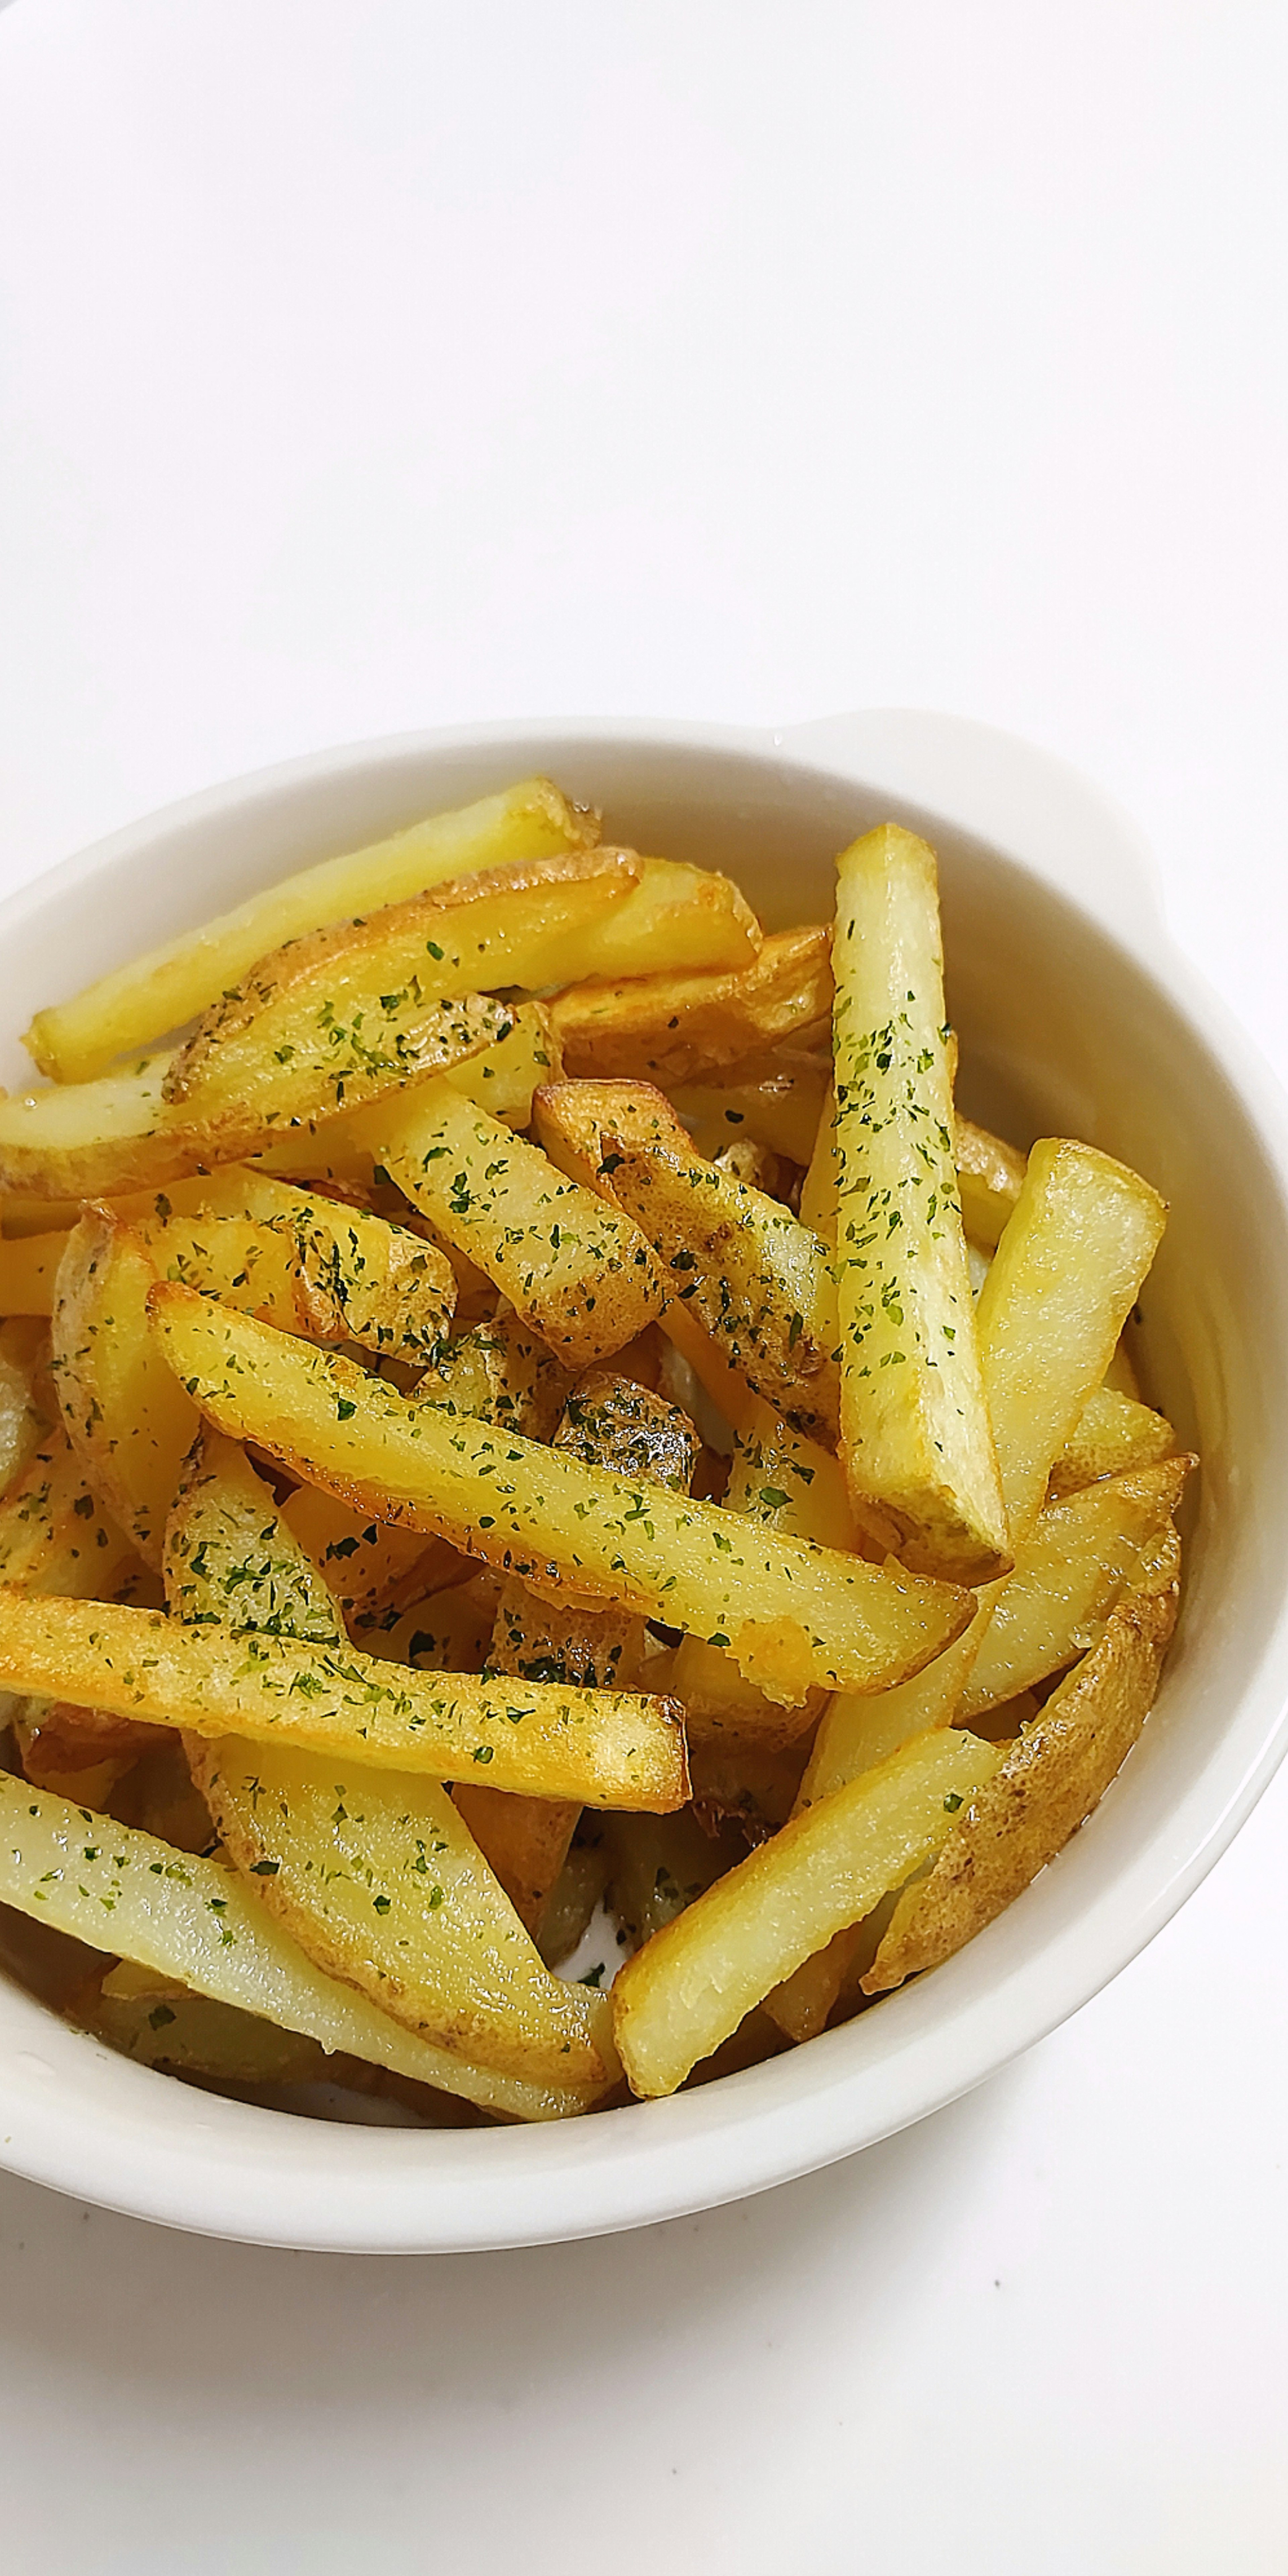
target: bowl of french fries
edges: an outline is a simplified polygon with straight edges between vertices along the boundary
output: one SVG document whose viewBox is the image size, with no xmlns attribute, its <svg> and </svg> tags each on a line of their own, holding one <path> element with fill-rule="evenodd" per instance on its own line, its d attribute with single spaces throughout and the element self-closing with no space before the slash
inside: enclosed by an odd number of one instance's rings
<svg viewBox="0 0 1288 2576">
<path fill-rule="evenodd" d="M 765 735 L 665 726 L 489 729 L 357 747 L 235 783 L 123 833 L 9 904 L 0 1193 L 0 2157 L 57 2188 L 172 2224 L 295 2246 L 447 2248 L 541 2241 L 653 2221 L 768 2186 L 855 2150 L 946 2103 L 1059 2022 L 1126 1964 L 1212 1865 L 1280 1758 L 1288 1655 L 1282 1592 L 1288 1161 L 1275 1086 L 1167 940 L 1131 826 L 1070 771 L 1011 739 L 949 719 L 896 713 Z"/>
</svg>

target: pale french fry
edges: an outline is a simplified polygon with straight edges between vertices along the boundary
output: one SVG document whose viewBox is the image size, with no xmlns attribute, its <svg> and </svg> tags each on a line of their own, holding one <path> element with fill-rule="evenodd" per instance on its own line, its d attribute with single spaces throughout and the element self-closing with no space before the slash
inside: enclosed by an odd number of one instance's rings
<svg viewBox="0 0 1288 2576">
<path fill-rule="evenodd" d="M 716 1084 L 672 1086 L 670 1095 L 675 1108 L 701 1151 L 712 1154 L 732 1137 L 747 1136 L 776 1154 L 803 1166 L 810 1160 L 829 1091 L 829 1070 L 820 1060 L 786 1046 L 729 1067 Z"/>
<path fill-rule="evenodd" d="M 0 1583 L 19 1586 L 36 1594 L 107 1598 L 139 1561 L 133 1546 L 87 1484 L 81 1463 L 60 1423 L 54 1428 L 0 1500 Z"/>
<path fill-rule="evenodd" d="M 1197 1459 L 1181 1455 L 1159 1465 L 1096 1483 L 1043 1511 L 996 1603 L 956 1715 L 966 1724 L 1059 1670 L 1093 1645 L 1102 1625 L 1138 1565 L 1143 1547 L 1169 1524 Z"/>
<path fill-rule="evenodd" d="M 840 2006 L 862 2001 L 861 1980 L 873 1963 L 899 1900 L 899 1891 L 891 1890 L 861 1922 L 843 1929 L 776 1988 L 763 2010 L 783 2036 L 798 2045 L 820 2034 Z"/>
<path fill-rule="evenodd" d="M 1155 1464 L 1172 1454 L 1177 1444 L 1172 1426 L 1161 1414 L 1104 1386 L 1092 1394 L 1051 1473 L 1050 1488 L 1054 1497 L 1064 1496 L 1107 1477 Z"/>
<path fill-rule="evenodd" d="M 318 1970 L 225 1864 L 178 1851 L 163 1841 L 0 1773 L 0 1901 L 100 1950 L 107 1941 L 115 1952 L 205 1995 L 315 2039 L 327 2051 L 349 2054 L 467 2099 L 503 2116 L 540 2119 L 568 2116 L 589 2107 L 595 2091 L 526 2082 L 470 2065 L 457 2054 L 430 2045 Z"/>
<path fill-rule="evenodd" d="M 1026 1156 L 1002 1140 L 958 1115 L 955 1122 L 956 1166 L 965 1233 L 986 1250 L 995 1248 L 1016 1206 L 1025 1175 Z"/>
<path fill-rule="evenodd" d="M 82 2027 L 119 2053 L 151 2067 L 243 2087 L 332 2081 L 326 2055 L 315 2041 L 282 2031 L 271 2023 L 189 1990 L 177 1982 L 122 1962 L 78 2006 L 76 2016 Z"/>
<path fill-rule="evenodd" d="M 915 1570 L 970 1582 L 989 1580 L 1008 1569 L 1010 1544 L 980 1362 L 956 1178 L 936 865 L 929 845 L 892 824 L 857 840 L 838 860 L 836 979 L 837 1286 L 841 1350 L 841 1452 L 856 1501 L 875 1505 L 898 1522 L 901 1559 Z"/>
<path fill-rule="evenodd" d="M 541 983 L 564 984 L 590 978 L 601 980 L 741 969 L 753 963 L 762 944 L 760 926 L 737 886 L 714 871 L 629 852 L 640 881 L 628 901 L 611 913 L 604 913 L 579 941 L 564 967 L 540 979 Z"/>
<path fill-rule="evenodd" d="M 177 1726 L 203 1739 L 233 1734 L 381 1769 L 475 1780 L 486 1766 L 494 1783 L 531 1794 L 662 1811 L 684 1803 L 688 1788 L 683 1739 L 671 1703 L 655 1698 L 419 1674 L 358 1652 L 221 1628 L 185 1626 L 164 1614 L 114 1604 L 41 1599 L 7 1586 L 1 1590 L 0 1682 L 18 1692 L 69 1698 L 158 1726 Z"/>
<path fill-rule="evenodd" d="M 838 1400 L 836 1288 L 823 1245 L 780 1204 L 707 1163 L 690 1148 L 683 1152 L 662 1143 L 637 1147 L 604 1131 L 603 1171 L 617 1200 L 657 1252 L 672 1302 L 685 1304 L 751 1387 L 805 1434 L 835 1439 Z"/>
<path fill-rule="evenodd" d="M 342 1645 L 345 1634 L 336 1602 L 309 1555 L 296 1538 L 240 1446 L 204 1425 L 190 1454 L 164 1534 L 163 1567 L 168 1607 L 188 1624 L 245 1627 L 321 1645 Z"/>
<path fill-rule="evenodd" d="M 1111 1613 L 1099 1643 L 1048 1700 L 1034 1723 L 1024 1730 L 995 1775 L 977 1786 L 929 1875 L 897 1907 L 871 1969 L 861 1981 L 866 1994 L 881 1993 L 950 1957 L 1017 1897 L 1099 1803 L 1140 1732 L 1156 1693 L 1162 1662 L 1176 1619 L 1176 1586 L 1153 1593 L 1129 1592 Z"/>
<path fill-rule="evenodd" d="M 551 1605 L 512 1577 L 501 1590 L 487 1662 L 489 1672 L 600 1689 L 641 1689 L 647 1686 L 644 1620 L 625 1612 Z M 700 1448 L 692 1423 L 661 1398 L 608 1370 L 591 1371 L 570 1395 L 555 1437 L 555 1448 L 584 1461 L 687 1494 Z M 515 1798 L 474 1783 L 461 1783 L 455 1799 L 523 1922 L 538 1936 L 549 1894 L 566 1858 L 580 1810 L 575 1804 Z"/>
<path fill-rule="evenodd" d="M 828 1082 L 823 1100 L 807 1166 L 801 1185 L 799 1208 L 801 1221 L 816 1233 L 834 1258 L 836 1249 L 839 1176 L 839 1159 L 837 1143 L 834 1087 Z"/>
<path fill-rule="evenodd" d="M 635 1337 L 660 1312 L 664 1293 L 654 1258 L 638 1233 L 601 1196 L 562 1176 L 541 1151 L 444 1086 L 425 1085 L 391 1110 L 380 1150 L 381 1164 L 418 1208 L 490 1276 L 519 1315 L 571 1369 L 593 1366 Z"/>
<path fill-rule="evenodd" d="M 51 1352 L 50 1339 L 39 1319 L 13 1315 L 0 1324 L 0 1496 L 4 1496 L 35 1455 L 59 1418 L 50 1364 Z"/>
<path fill-rule="evenodd" d="M 590 847 L 598 837 L 598 819 L 573 807 L 547 779 L 533 778 L 457 811 L 436 815 L 373 845 L 327 860 L 279 881 L 202 929 L 179 937 L 101 978 L 69 1002 L 37 1013 L 25 1040 L 40 1070 L 61 1083 L 84 1081 L 106 1070 L 117 1059 L 186 1024 L 239 981 L 255 962 L 286 943 L 328 925 L 414 896 L 443 880 Z"/>
<path fill-rule="evenodd" d="M 632 2091 L 647 2097 L 671 2093 L 804 1958 L 865 1914 L 924 1861 L 950 1831 L 952 1814 L 990 1779 L 1002 1759 L 996 1749 L 955 1730 L 941 1730 L 902 1749 L 876 1772 L 793 1820 L 656 1934 L 620 1972 L 613 1990 L 615 2035 Z"/>
<path fill-rule="evenodd" d="M 185 1458 L 198 1429 L 197 1410 L 166 1364 L 148 1321 L 147 1298 L 158 1272 L 143 1238 L 100 1209 L 90 1208 L 69 1236 L 58 1276 L 53 1323 L 54 1366 L 64 1424 L 91 1486 L 126 1532 L 147 1564 L 159 1570 L 165 1525 Z"/>
<path fill-rule="evenodd" d="M 699 1082 L 825 1019 L 832 1008 L 830 937 L 825 928 L 804 928 L 765 937 L 756 957 L 737 973 L 631 975 L 621 983 L 582 982 L 555 997 L 550 1008 L 569 1076 L 632 1077 L 665 1085 Z"/>
<path fill-rule="evenodd" d="M 797 1704 L 810 1686 L 880 1689 L 892 1672 L 907 1673 L 943 1649 L 972 1613 L 969 1594 L 802 1543 L 763 1535 L 739 1516 L 600 1471 L 513 1434 L 465 1422 L 430 1404 L 411 1404 L 345 1362 L 164 1282 L 153 1291 L 151 1307 L 163 1349 L 186 1390 L 220 1429 L 251 1441 L 303 1477 L 398 1525 L 425 1528 L 553 1596 L 611 1603 L 729 1644 L 743 1671 L 772 1695 Z"/>
</svg>

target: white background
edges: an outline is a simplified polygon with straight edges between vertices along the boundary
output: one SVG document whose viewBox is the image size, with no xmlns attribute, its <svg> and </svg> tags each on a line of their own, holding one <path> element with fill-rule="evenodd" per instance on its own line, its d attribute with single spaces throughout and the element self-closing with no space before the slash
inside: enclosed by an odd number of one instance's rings
<svg viewBox="0 0 1288 2576">
<path fill-rule="evenodd" d="M 1030 733 L 1091 769 L 1137 812 L 1161 856 L 1174 924 L 1286 1073 L 1284 844 L 1285 16 L 1275 0 L 794 0 L 20 0 L 0 17 L 0 869 L 7 885 L 168 797 L 298 749 L 452 718 L 611 711 L 783 720 L 871 702 L 943 705 Z M 0 2179 L 0 2483 L 6 2576 L 199 2576 L 349 2568 L 356 2552 L 409 2569 L 867 2571 L 1023 2576 L 1278 2576 L 1286 2562 L 1288 1780 L 1282 1781 L 1181 1920 L 1079 2020 L 973 2099 L 858 2161 L 734 2211 L 599 2245 L 450 2261 L 282 2256 L 167 2237 Z"/>
</svg>

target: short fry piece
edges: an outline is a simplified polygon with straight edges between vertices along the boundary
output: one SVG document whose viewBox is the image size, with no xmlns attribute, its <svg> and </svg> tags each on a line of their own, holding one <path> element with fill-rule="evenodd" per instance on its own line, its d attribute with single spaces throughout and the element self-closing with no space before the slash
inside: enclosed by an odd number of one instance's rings
<svg viewBox="0 0 1288 2576">
<path fill-rule="evenodd" d="M 1025 1728 L 995 1776 L 979 1785 L 927 1878 L 898 1906 L 872 1968 L 862 1981 L 865 1993 L 880 1993 L 946 1960 L 1005 1909 L 1057 1853 L 1099 1802 L 1139 1734 L 1153 1701 L 1176 1614 L 1175 1584 L 1158 1594 L 1129 1593 L 1111 1614 L 1100 1642 Z"/>
<path fill-rule="evenodd" d="M 955 1122 L 956 1164 L 964 1227 L 972 1241 L 987 1249 L 995 1248 L 1017 1203 L 1025 1174 L 1026 1156 L 1002 1140 L 958 1115 Z"/>
<path fill-rule="evenodd" d="M 325 1976 L 274 1922 L 233 1871 L 27 1784 L 0 1774 L 0 1900 L 100 1950 L 106 1940 L 117 1953 L 217 2000 L 317 2040 L 326 2051 L 347 2053 L 517 2118 L 559 2118 L 588 2108 L 594 2092 L 521 2081 L 481 2068 L 404 2030 L 356 1993 Z"/>
<path fill-rule="evenodd" d="M 349 1341 L 412 1366 L 434 1360 L 449 1324 L 456 1286 L 446 1257 L 403 1226 L 257 1172 L 247 1171 L 237 1182 L 244 1213 L 170 1217 L 140 1230 L 161 1275 L 185 1282 L 320 1343 Z"/>
<path fill-rule="evenodd" d="M 513 1429 L 534 1440 L 547 1440 L 553 1433 L 572 1383 L 568 1372 L 539 1337 L 516 1314 L 512 1307 L 502 1304 L 496 1314 L 447 1343 L 418 1380 L 416 1393 L 450 1410 Z"/>
<path fill-rule="evenodd" d="M 901 1558 L 914 1569 L 976 1584 L 1007 1570 L 1010 1544 L 980 1364 L 957 1185 L 935 856 L 926 842 L 892 824 L 858 840 L 838 861 L 835 1010 L 838 1292 L 841 1334 L 841 1450 L 855 1499 L 888 1512 L 902 1531 Z"/>
<path fill-rule="evenodd" d="M 830 939 L 825 928 L 802 928 L 765 937 L 756 958 L 736 973 L 637 975 L 615 984 L 584 981 L 555 997 L 550 1006 L 567 1073 L 573 1077 L 634 1077 L 664 1085 L 698 1082 L 828 1018 L 832 1002 Z"/>
<path fill-rule="evenodd" d="M 17 1586 L 34 1594 L 84 1598 L 110 1596 L 127 1573 L 138 1568 L 138 1558 L 127 1536 L 100 1506 L 96 1495 L 86 1482 L 83 1468 L 60 1423 L 51 1433 L 0 1501 L 0 1583 Z"/>
<path fill-rule="evenodd" d="M 25 1040 L 40 1070 L 61 1083 L 84 1081 L 101 1073 L 117 1058 L 185 1025 L 242 978 L 254 963 L 289 940 L 415 895 L 443 880 L 587 847 L 597 838 L 597 818 L 576 811 L 547 779 L 532 778 L 462 809 L 433 816 L 371 846 L 326 860 L 277 882 L 198 931 L 187 933 L 107 974 L 67 1003 L 37 1013 Z"/>
<path fill-rule="evenodd" d="M 1050 1481 L 1052 1494 L 1058 1498 L 1108 1477 L 1155 1464 L 1171 1455 L 1178 1446 L 1172 1425 L 1158 1412 L 1103 1385 L 1092 1394 L 1053 1468 Z"/>
<path fill-rule="evenodd" d="M 147 1299 L 158 1273 L 142 1237 L 99 1208 L 89 1208 L 69 1236 L 58 1276 L 53 1327 L 54 1366 L 64 1423 L 91 1486 L 126 1531 L 146 1563 L 159 1571 L 165 1525 L 184 1460 L 198 1429 L 198 1412 L 167 1366 L 148 1321 Z"/>
<path fill-rule="evenodd" d="M 336 1602 L 309 1556 L 294 1535 L 240 1446 L 204 1425 L 191 1454 L 165 1531 L 164 1568 L 167 1603 L 181 1621 L 196 1625 L 244 1627 L 322 1645 L 340 1646 L 345 1638 Z"/>
<path fill-rule="evenodd" d="M 906 1746 L 877 1771 L 787 1825 L 666 1926 L 622 1969 L 613 1988 L 614 2026 L 621 2058 L 634 2092 L 650 2097 L 674 2092 L 693 2066 L 732 2033 L 748 2011 L 835 1933 L 858 1920 L 918 1868 L 950 1830 L 952 1814 L 990 1779 L 1002 1758 L 993 1747 L 946 1729 Z"/>
<path fill-rule="evenodd" d="M 808 1165 L 830 1090 L 829 1068 L 819 1059 L 787 1047 L 731 1065 L 716 1083 L 671 1085 L 672 1103 L 700 1149 L 713 1155 L 721 1145 L 746 1137 L 797 1164 Z"/>
<path fill-rule="evenodd" d="M 562 1176 L 542 1152 L 442 1084 L 425 1085 L 391 1110 L 381 1143 L 380 1163 L 435 1227 L 489 1275 L 520 1316 L 569 1367 L 579 1370 L 611 1356 L 656 1317 L 664 1298 L 654 1257 L 637 1231 L 597 1194 Z"/>
<path fill-rule="evenodd" d="M 914 1670 L 957 1634 L 971 1613 L 970 1595 L 803 1543 L 763 1536 L 737 1515 L 598 1470 L 515 1435 L 455 1419 L 434 1405 L 412 1403 L 344 1362 L 163 1283 L 153 1292 L 152 1309 L 169 1362 L 206 1415 L 233 1436 L 249 1439 L 306 1478 L 399 1525 L 425 1528 L 557 1598 L 612 1603 L 729 1644 L 743 1671 L 774 1695 L 797 1703 L 810 1686 L 879 1688 L 891 1673 Z"/>
</svg>

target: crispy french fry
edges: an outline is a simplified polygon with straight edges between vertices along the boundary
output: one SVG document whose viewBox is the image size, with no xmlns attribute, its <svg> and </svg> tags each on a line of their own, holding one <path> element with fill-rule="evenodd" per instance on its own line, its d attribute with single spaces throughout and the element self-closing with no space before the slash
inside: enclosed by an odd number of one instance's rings
<svg viewBox="0 0 1288 2576">
<path fill-rule="evenodd" d="M 435 1359 L 451 1319 L 456 1283 L 444 1255 L 402 1226 L 252 1171 L 245 1176 L 246 1213 L 171 1218 L 138 1229 L 162 1277 L 183 1281 L 319 1343 L 349 1342 L 421 1368 Z"/>
<path fill-rule="evenodd" d="M 392 1109 L 382 1140 L 380 1162 L 415 1205 L 492 1278 L 523 1320 L 573 1369 L 593 1366 L 634 1338 L 660 1312 L 664 1293 L 654 1258 L 638 1233 L 602 1197 L 561 1175 L 542 1151 L 442 1085 L 425 1085 Z"/>
<path fill-rule="evenodd" d="M 139 1561 L 129 1540 L 87 1485 L 80 1460 L 60 1423 L 53 1429 L 0 1501 L 0 1583 L 19 1586 L 33 1593 L 77 1597 L 108 1597 Z"/>
<path fill-rule="evenodd" d="M 506 1005 L 511 1021 L 507 1034 L 476 1055 L 444 1068 L 442 1079 L 461 1095 L 512 1127 L 526 1128 L 531 1121 L 533 1096 L 538 1086 L 560 1079 L 561 1061 L 545 1005 L 535 1002 Z M 287 1137 L 259 1159 L 259 1168 L 279 1174 L 325 1179 L 367 1187 L 374 1183 L 379 1165 L 378 1149 L 384 1113 L 380 1099 L 328 1121 L 324 1127 L 297 1137 Z"/>
<path fill-rule="evenodd" d="M 571 1376 L 545 1343 L 504 1303 L 495 1314 L 445 1345 L 418 1380 L 417 1394 L 457 1412 L 512 1428 L 537 1441 L 551 1438 L 571 1388 Z"/>
<path fill-rule="evenodd" d="M 1154 1698 L 1176 1615 L 1175 1584 L 1157 1593 L 1129 1592 L 1111 1613 L 1099 1643 L 1045 1704 L 1034 1724 L 1024 1729 L 995 1776 L 979 1784 L 929 1874 L 897 1907 L 872 1968 L 862 1980 L 865 1993 L 882 1993 L 951 1956 L 1009 1905 L 1057 1853 L 1100 1801 L 1139 1734 Z"/>
<path fill-rule="evenodd" d="M 927 843 L 892 824 L 859 839 L 838 861 L 836 984 L 837 1287 L 841 1346 L 841 1452 L 855 1499 L 889 1513 L 903 1533 L 900 1556 L 912 1569 L 976 1583 L 1008 1569 L 1010 1544 L 979 1356 L 957 1185 L 935 857 Z"/>
<path fill-rule="evenodd" d="M 654 1936 L 620 1972 L 612 1992 L 617 2045 L 633 2091 L 646 2097 L 672 2093 L 699 2059 L 706 2057 L 779 1982 L 838 1931 L 869 1913 L 891 1887 L 900 1885 L 951 1831 L 951 1815 L 989 1780 L 1002 1759 L 996 1749 L 955 1730 L 942 1730 L 905 1747 L 876 1772 L 793 1820 Z"/>
<path fill-rule="evenodd" d="M 338 921 L 414 896 L 440 881 L 589 847 L 598 837 L 597 817 L 578 811 L 547 780 L 536 777 L 456 811 L 434 816 L 373 845 L 319 863 L 276 883 L 198 931 L 186 934 L 104 976 L 69 1002 L 38 1013 L 25 1040 L 40 1070 L 61 1083 L 85 1081 L 106 1070 L 117 1057 L 145 1046 L 196 1017 L 263 957 L 288 942 Z"/>
<path fill-rule="evenodd" d="M 197 1410 L 166 1364 L 148 1322 L 147 1297 L 158 1273 L 143 1238 L 100 1209 L 90 1208 L 69 1236 L 58 1276 L 53 1327 L 54 1366 L 64 1423 L 90 1485 L 125 1531 L 147 1564 L 159 1570 L 165 1525 L 183 1462 L 198 1429 Z"/>
<path fill-rule="evenodd" d="M 1093 1393 L 1052 1471 L 1050 1485 L 1053 1496 L 1062 1497 L 1107 1477 L 1155 1464 L 1174 1453 L 1177 1443 L 1172 1426 L 1161 1414 L 1103 1385 Z"/>
<path fill-rule="evenodd" d="M 180 1620 L 194 1625 L 243 1626 L 320 1645 L 342 1645 L 345 1635 L 335 1598 L 239 1446 L 204 1425 L 185 1465 L 182 1481 L 165 1529 L 163 1563 L 167 1603 Z"/>
<path fill-rule="evenodd" d="M 1025 1176 L 1026 1157 L 1016 1149 L 958 1114 L 955 1123 L 957 1177 L 964 1225 L 970 1239 L 989 1250 L 996 1247 L 1016 1205 Z"/>
<path fill-rule="evenodd" d="M 162 1840 L 0 1774 L 0 1901 L 96 1948 L 109 1940 L 115 1952 L 205 1995 L 317 2040 L 329 2052 L 343 2052 L 468 2099 L 502 2116 L 541 2119 L 567 2116 L 589 2107 L 595 2091 L 519 2081 L 429 2044 L 317 1969 L 225 1864 L 178 1851 Z"/>
<path fill-rule="evenodd" d="M 838 1403 L 836 1288 L 823 1245 L 787 1209 L 696 1155 L 661 1143 L 637 1147 L 605 1130 L 604 1170 L 616 1198 L 656 1250 L 672 1302 L 690 1305 L 699 1322 L 753 1389 L 807 1435 L 835 1439 Z"/>
<path fill-rule="evenodd" d="M 1143 1547 L 1170 1523 L 1196 1458 L 1181 1455 L 1155 1466 L 1098 1482 L 1043 1511 L 995 1605 L 956 1714 L 967 1724 L 1067 1665 L 1094 1644 L 1102 1625 L 1138 1565 Z"/>
<path fill-rule="evenodd" d="M 619 983 L 581 982 L 552 1000 L 552 1019 L 570 1076 L 642 1078 L 666 1085 L 699 1082 L 827 1018 L 833 1002 L 829 934 L 825 928 L 804 928 L 766 936 L 755 959 L 736 973 L 634 975 Z"/>
<path fill-rule="evenodd" d="M 251 1441 L 304 1477 L 399 1525 L 425 1528 L 557 1598 L 606 1601 L 729 1644 L 742 1670 L 772 1694 L 797 1703 L 811 1685 L 875 1689 L 940 1652 L 971 1615 L 970 1595 L 800 1542 L 763 1536 L 739 1516 L 600 1471 L 514 1435 L 467 1423 L 430 1404 L 412 1404 L 348 1364 L 164 1282 L 150 1300 L 162 1347 L 185 1388 L 219 1429 Z"/>
<path fill-rule="evenodd" d="M 717 1083 L 671 1086 L 672 1103 L 700 1150 L 712 1154 L 732 1138 L 749 1137 L 775 1154 L 801 1165 L 809 1164 L 829 1090 L 829 1070 L 819 1059 L 787 1047 L 730 1066 Z"/>
<path fill-rule="evenodd" d="M 16 1691 L 71 1699 L 158 1726 L 178 1726 L 201 1738 L 236 1734 L 377 1768 L 475 1780 L 486 1765 L 494 1783 L 532 1794 L 663 1811 L 683 1803 L 688 1789 L 683 1740 L 671 1702 L 653 1698 L 419 1674 L 361 1654 L 272 1636 L 181 1624 L 161 1614 L 116 1604 L 48 1601 L 5 1586 L 0 1592 L 5 1634 L 0 1649 L 0 1682 Z"/>
<path fill-rule="evenodd" d="M 381 1610 L 421 1601 L 441 1584 L 450 1584 L 461 1570 L 457 1551 L 421 1532 L 390 1527 L 367 1512 L 357 1511 L 334 1495 L 303 1484 L 285 1500 L 282 1518 L 312 1561 L 347 1623 L 362 1620 Z"/>
</svg>

